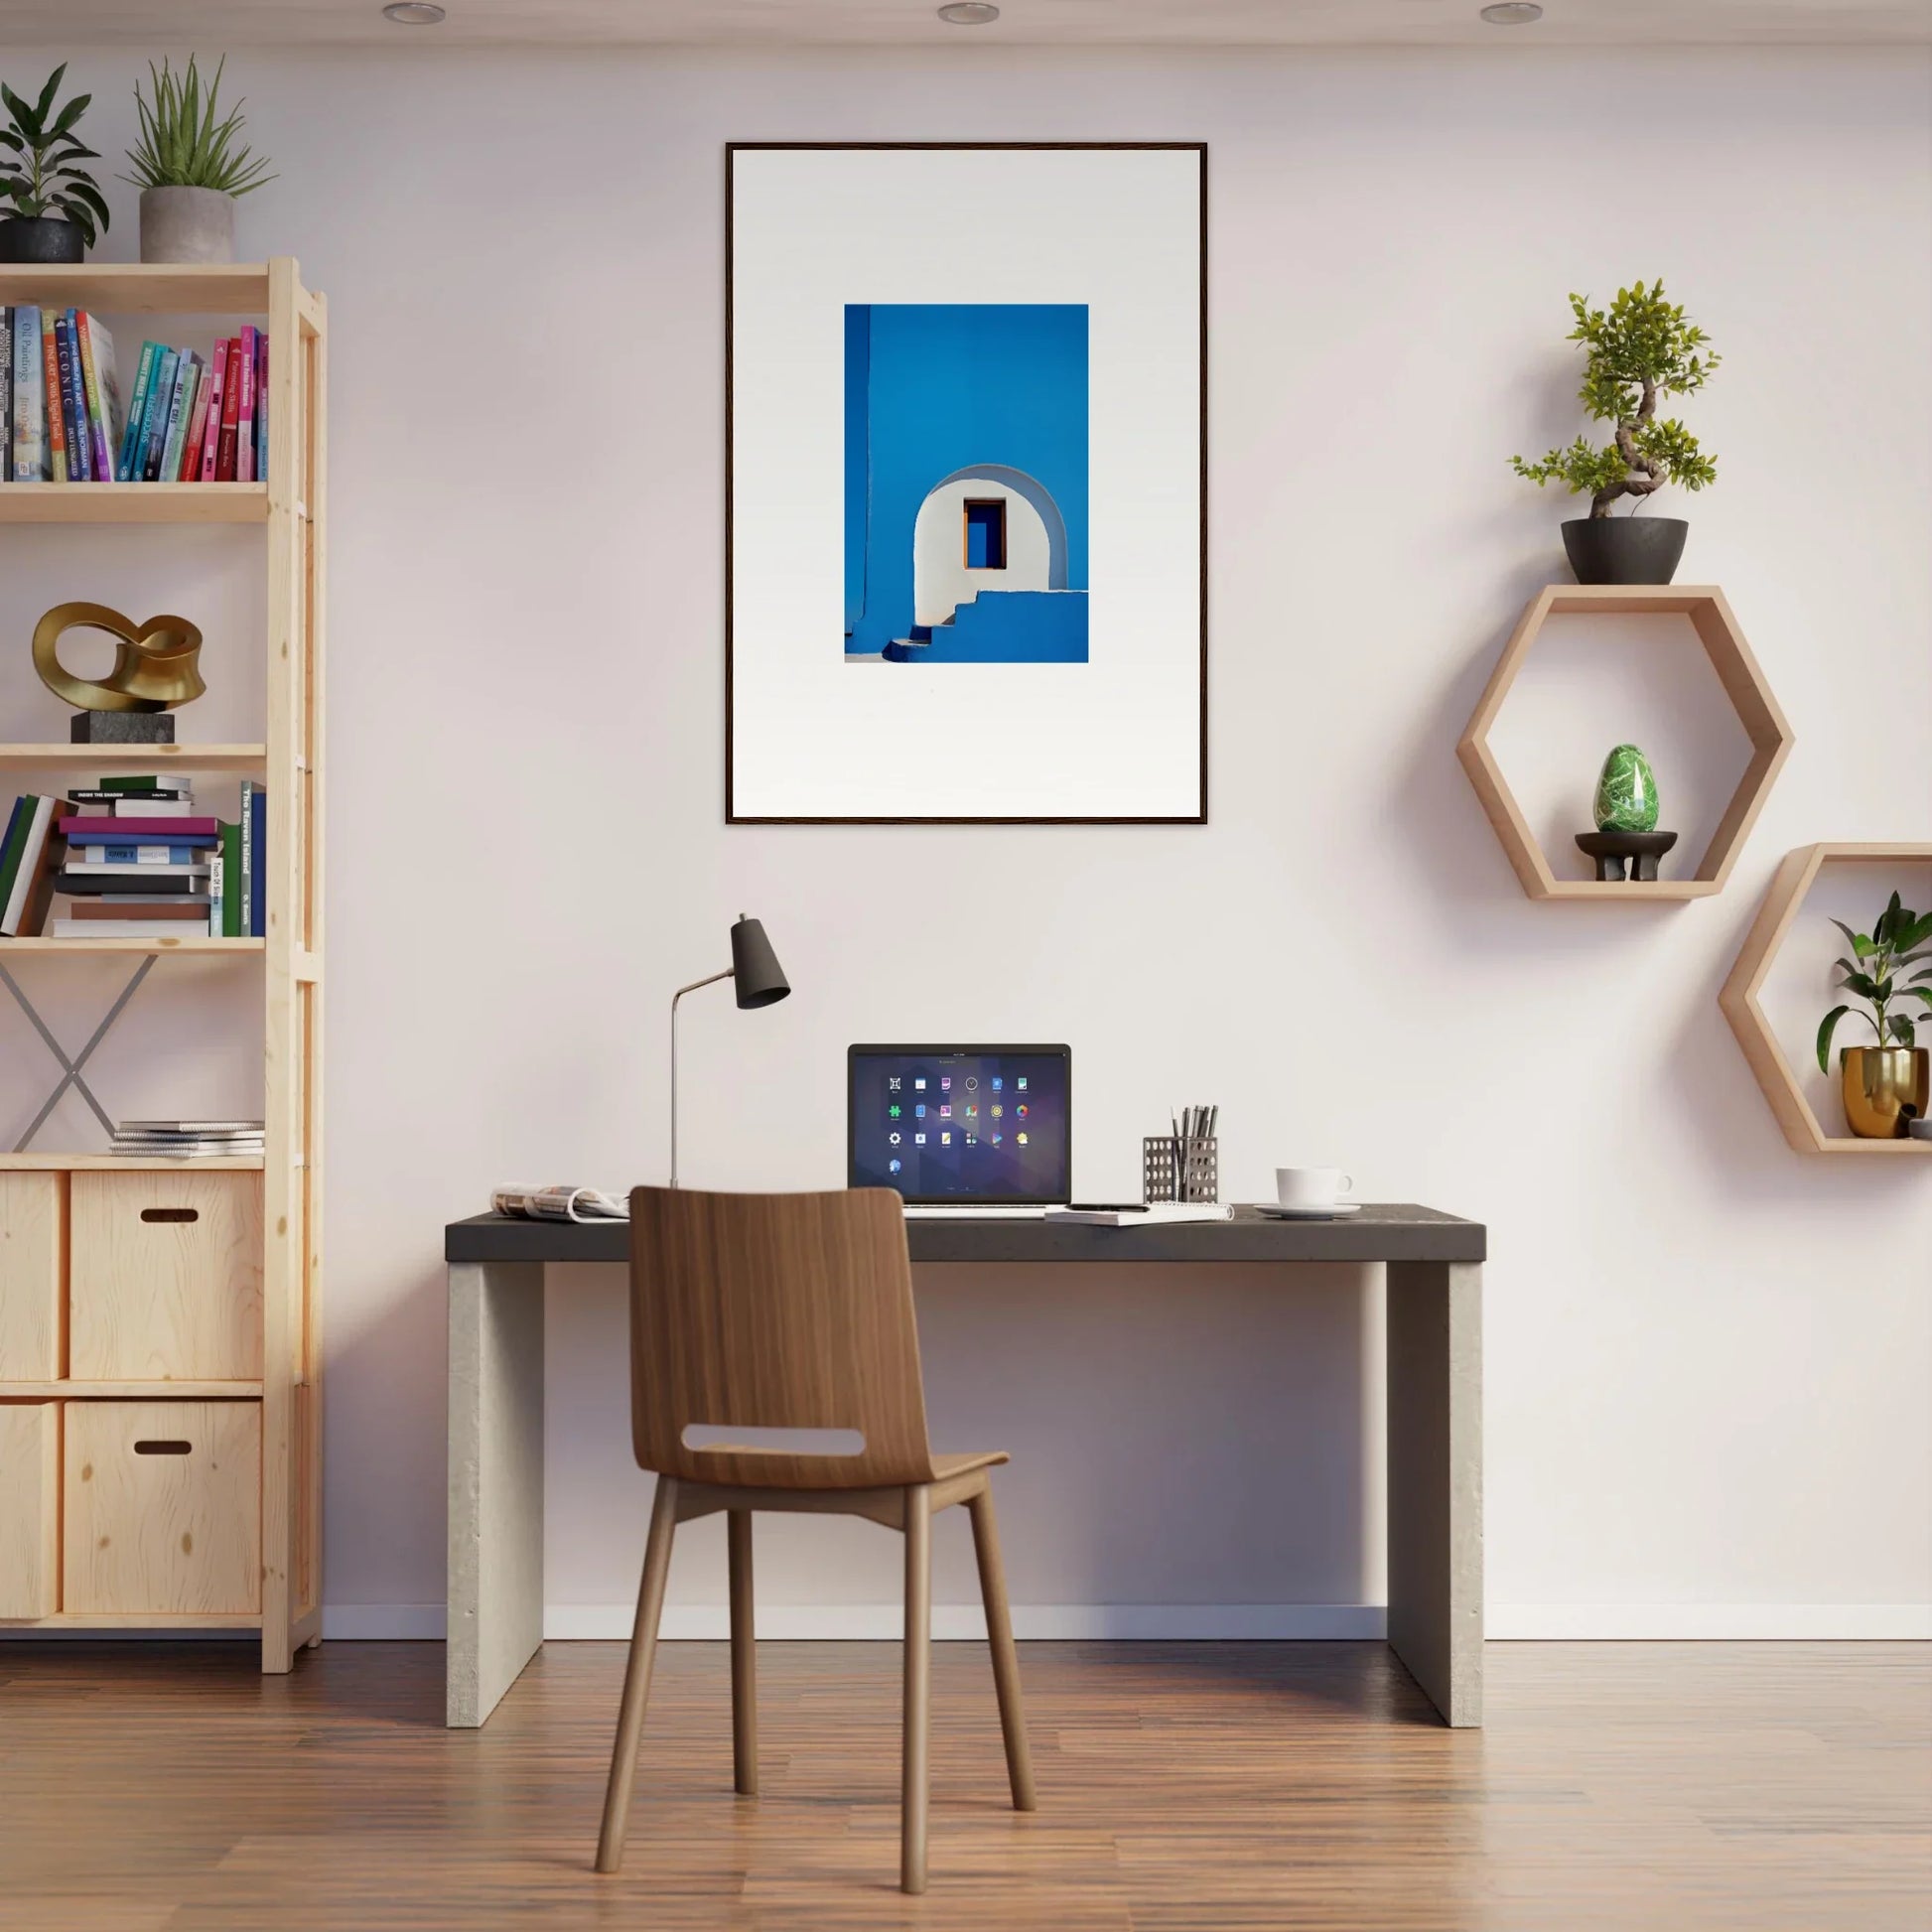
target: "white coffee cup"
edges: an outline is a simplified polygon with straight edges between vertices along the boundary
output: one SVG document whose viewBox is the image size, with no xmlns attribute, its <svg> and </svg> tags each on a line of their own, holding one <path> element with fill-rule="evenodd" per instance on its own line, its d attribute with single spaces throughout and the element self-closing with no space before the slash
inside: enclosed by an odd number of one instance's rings
<svg viewBox="0 0 1932 1932">
<path fill-rule="evenodd" d="M 1283 1168 L 1276 1171 L 1279 1203 L 1284 1208 L 1305 1209 L 1333 1208 L 1341 1196 L 1353 1190 L 1352 1177 L 1336 1168 Z"/>
</svg>

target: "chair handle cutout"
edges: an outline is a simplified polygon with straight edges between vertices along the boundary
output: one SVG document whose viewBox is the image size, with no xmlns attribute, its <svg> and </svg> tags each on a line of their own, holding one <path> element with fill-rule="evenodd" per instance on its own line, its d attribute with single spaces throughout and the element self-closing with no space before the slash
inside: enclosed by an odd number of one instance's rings
<svg viewBox="0 0 1932 1932">
<path fill-rule="evenodd" d="M 685 1426 L 680 1439 L 684 1448 L 695 1450 L 726 1450 L 743 1454 L 808 1455 L 851 1457 L 865 1453 L 866 1442 L 863 1433 L 854 1429 L 776 1428 L 692 1423 Z"/>
<path fill-rule="evenodd" d="M 146 1455 L 186 1455 L 192 1452 L 192 1445 L 185 1440 L 165 1439 L 144 1439 L 135 1441 L 133 1447 L 135 1454 Z"/>
<path fill-rule="evenodd" d="M 199 1220 L 199 1210 L 191 1207 L 149 1207 L 141 1210 L 140 1219 L 146 1223 L 192 1223 Z"/>
</svg>

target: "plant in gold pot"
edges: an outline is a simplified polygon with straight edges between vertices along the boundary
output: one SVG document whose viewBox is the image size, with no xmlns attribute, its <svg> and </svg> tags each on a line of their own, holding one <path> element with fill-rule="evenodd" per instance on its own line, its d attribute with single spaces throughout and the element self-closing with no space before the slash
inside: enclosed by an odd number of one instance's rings
<svg viewBox="0 0 1932 1932">
<path fill-rule="evenodd" d="M 1868 934 L 1858 933 L 1842 921 L 1834 921 L 1851 945 L 1852 956 L 1838 958 L 1836 987 L 1853 993 L 1869 1010 L 1864 1016 L 1876 1035 L 1874 1045 L 1843 1048 L 1840 1055 L 1842 1090 L 1848 1123 L 1854 1136 L 1878 1139 L 1905 1137 L 1910 1120 L 1927 1116 L 1932 1080 L 1932 1054 L 1918 1044 L 1912 1012 L 1892 1010 L 1914 1000 L 1932 1009 L 1932 911 L 1921 915 L 1904 906 L 1895 892 Z M 1821 1070 L 1829 1073 L 1831 1044 L 1840 1020 L 1854 1008 L 1849 1003 L 1836 1006 L 1822 1021 L 1816 1043 Z"/>
<path fill-rule="evenodd" d="M 141 258 L 146 263 L 226 263 L 234 258 L 234 201 L 276 177 L 266 173 L 269 164 L 235 142 L 244 122 L 239 102 L 217 122 L 217 99 L 224 60 L 205 86 L 192 54 L 183 72 L 176 74 L 165 59 L 158 72 L 150 62 L 152 101 L 135 82 L 140 139 L 127 155 L 136 173 L 124 179 L 140 189 Z"/>
</svg>

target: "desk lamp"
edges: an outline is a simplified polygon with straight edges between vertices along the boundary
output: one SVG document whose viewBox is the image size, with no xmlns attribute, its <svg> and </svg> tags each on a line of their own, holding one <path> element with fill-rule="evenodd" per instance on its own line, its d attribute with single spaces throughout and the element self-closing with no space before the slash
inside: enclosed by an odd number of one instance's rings
<svg viewBox="0 0 1932 1932">
<path fill-rule="evenodd" d="M 736 1003 L 742 1011 L 766 1007 L 787 997 L 791 990 L 760 921 L 742 914 L 730 932 L 733 966 L 678 989 L 673 996 L 671 1020 L 670 1103 L 671 1114 L 670 1186 L 678 1186 L 677 1136 L 677 1006 L 685 994 L 726 979 L 734 980 Z"/>
</svg>

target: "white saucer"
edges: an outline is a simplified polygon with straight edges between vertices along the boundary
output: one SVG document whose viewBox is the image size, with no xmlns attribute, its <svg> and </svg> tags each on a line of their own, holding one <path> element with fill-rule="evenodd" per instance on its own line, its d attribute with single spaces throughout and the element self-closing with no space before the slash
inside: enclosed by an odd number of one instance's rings
<svg viewBox="0 0 1932 1932">
<path fill-rule="evenodd" d="M 1321 1220 L 1354 1215 L 1361 1211 L 1362 1202 L 1337 1202 L 1330 1207 L 1284 1207 L 1276 1203 L 1254 1203 L 1255 1211 L 1266 1218 L 1285 1220 Z"/>
</svg>

